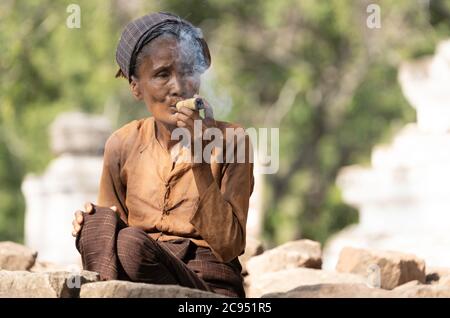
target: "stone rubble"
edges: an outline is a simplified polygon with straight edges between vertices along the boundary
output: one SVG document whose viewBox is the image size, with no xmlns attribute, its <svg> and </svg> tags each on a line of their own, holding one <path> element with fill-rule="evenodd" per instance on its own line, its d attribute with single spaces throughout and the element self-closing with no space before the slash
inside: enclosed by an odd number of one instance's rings
<svg viewBox="0 0 450 318">
<path fill-rule="evenodd" d="M 160 285 L 141 283 L 135 283 L 123 281 L 112 280 L 110 281 L 96 282 L 82 285 L 80 294 L 80 298 L 223 298 L 224 296 L 209 292 L 173 285 Z"/>
<path fill-rule="evenodd" d="M 425 262 L 413 255 L 396 252 L 346 247 L 341 252 L 336 271 L 319 269 L 322 261 L 320 244 L 309 240 L 302 240 L 287 243 L 263 253 L 262 244 L 256 240 L 248 240 L 246 254 L 240 256 L 244 274 L 246 266 L 249 274 L 244 277 L 247 298 L 379 298 L 433 298 L 450 297 L 450 268 L 426 268 Z M 36 253 L 24 246 L 11 242 L 0 242 L 0 298 L 14 297 L 19 298 L 37 297 L 42 298 L 220 298 L 225 296 L 174 285 L 159 285 L 112 280 L 108 281 L 100 281 L 97 273 L 87 271 L 69 270 L 63 265 L 36 260 Z"/>
</svg>

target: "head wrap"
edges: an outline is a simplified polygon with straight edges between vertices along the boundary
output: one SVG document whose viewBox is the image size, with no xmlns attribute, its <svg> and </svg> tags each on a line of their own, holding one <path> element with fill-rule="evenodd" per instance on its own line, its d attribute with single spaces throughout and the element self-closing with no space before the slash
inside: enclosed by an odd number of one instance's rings
<svg viewBox="0 0 450 318">
<path fill-rule="evenodd" d="M 205 68 L 209 67 L 211 63 L 211 59 L 208 46 L 202 35 L 201 31 L 190 23 L 173 14 L 164 12 L 159 12 L 146 15 L 127 24 L 121 36 L 116 52 L 116 60 L 120 68 L 116 76 L 120 75 L 120 71 L 128 80 L 133 74 L 137 56 L 140 50 L 148 43 L 165 32 L 176 33 L 182 27 L 188 27 L 192 32 L 202 51 L 206 65 Z"/>
</svg>

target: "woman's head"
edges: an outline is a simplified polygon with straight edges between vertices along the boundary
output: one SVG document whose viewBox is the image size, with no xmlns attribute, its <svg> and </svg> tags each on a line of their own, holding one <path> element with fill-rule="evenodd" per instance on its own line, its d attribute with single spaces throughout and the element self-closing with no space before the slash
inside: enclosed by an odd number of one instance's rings
<svg viewBox="0 0 450 318">
<path fill-rule="evenodd" d="M 200 75 L 210 66 L 210 59 L 208 47 L 202 37 L 201 32 L 190 24 L 170 14 L 159 13 L 143 17 L 129 24 L 122 35 L 117 52 L 116 57 L 120 66 L 120 70 L 118 74 L 129 79 L 131 91 L 136 98 L 144 101 L 148 109 L 158 121 L 171 125 L 176 125 L 176 110 L 174 106 L 178 101 L 191 97 L 198 92 L 200 84 Z M 141 31 L 137 32 L 137 27 L 141 27 Z M 143 27 L 144 20 L 147 24 Z"/>
</svg>

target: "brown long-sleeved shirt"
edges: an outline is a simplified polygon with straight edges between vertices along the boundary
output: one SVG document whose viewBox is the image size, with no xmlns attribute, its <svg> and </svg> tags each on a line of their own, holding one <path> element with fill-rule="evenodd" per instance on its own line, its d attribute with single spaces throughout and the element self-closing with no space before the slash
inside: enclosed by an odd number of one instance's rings
<svg viewBox="0 0 450 318">
<path fill-rule="evenodd" d="M 153 239 L 164 241 L 180 238 L 190 238 L 197 246 L 209 247 L 217 258 L 224 262 L 230 261 L 242 253 L 245 247 L 246 227 L 249 199 L 254 186 L 253 165 L 250 159 L 251 146 L 248 135 L 241 134 L 233 137 L 235 150 L 241 141 L 245 141 L 246 149 L 245 162 L 239 163 L 235 155 L 234 163 L 220 163 L 216 162 L 197 164 L 182 162 L 173 162 L 171 155 L 156 139 L 154 118 L 150 117 L 129 123 L 113 133 L 106 143 L 103 168 L 98 199 L 98 204 L 102 206 L 116 206 L 120 217 L 130 226 L 134 226 L 144 229 Z M 227 147 L 231 148 L 231 138 L 226 137 L 225 128 L 238 128 L 239 126 L 224 122 L 217 121 L 217 126 L 223 133 L 225 141 L 223 153 L 227 153 Z"/>
</svg>

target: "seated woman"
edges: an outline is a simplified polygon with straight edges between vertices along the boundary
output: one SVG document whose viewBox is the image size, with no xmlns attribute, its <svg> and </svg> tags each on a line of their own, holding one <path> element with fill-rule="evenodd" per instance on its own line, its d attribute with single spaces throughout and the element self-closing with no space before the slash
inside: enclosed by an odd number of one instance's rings
<svg viewBox="0 0 450 318">
<path fill-rule="evenodd" d="M 112 134 L 106 143 L 97 205 L 87 204 L 84 211 L 77 211 L 73 222 L 76 245 L 81 255 L 84 269 L 98 272 L 102 280 L 116 279 L 158 284 L 175 284 L 235 297 L 245 297 L 240 265 L 238 257 L 245 249 L 247 212 L 254 181 L 249 138 L 239 126 L 214 120 L 210 105 L 202 98 L 207 116 L 201 117 L 198 111 L 186 107 L 176 108 L 177 102 L 198 96 L 201 75 L 211 64 L 209 50 L 200 30 L 178 17 L 166 12 L 147 15 L 129 23 L 123 32 L 115 55 L 120 68 L 117 76 L 128 78 L 132 94 L 139 100 L 143 100 L 148 110 L 154 116 L 130 122 Z M 221 132 L 223 137 L 218 143 L 224 147 L 209 148 L 202 136 L 209 128 Z M 171 135 L 178 129 L 185 129 L 193 139 L 184 145 Z M 245 160 L 238 160 L 238 146 L 245 145 Z M 200 139 L 201 160 L 192 160 L 199 152 L 194 145 Z M 200 138 L 194 131 L 195 122 L 200 123 Z M 238 132 L 234 134 L 226 134 L 231 129 Z M 226 153 L 226 158 L 219 159 Z"/>
</svg>

